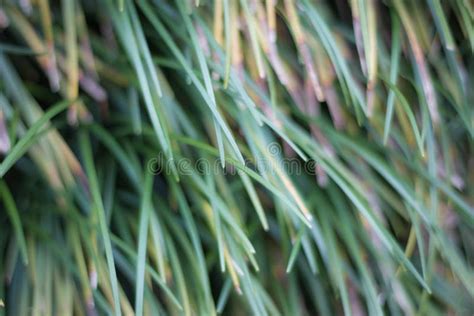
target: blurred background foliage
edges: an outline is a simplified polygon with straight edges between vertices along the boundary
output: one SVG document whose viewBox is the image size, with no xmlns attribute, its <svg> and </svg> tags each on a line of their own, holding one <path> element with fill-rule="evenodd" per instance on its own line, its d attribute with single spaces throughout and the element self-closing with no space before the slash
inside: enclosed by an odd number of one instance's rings
<svg viewBox="0 0 474 316">
<path fill-rule="evenodd" d="M 333 1 L 287 0 L 97 0 L 93 1 L 6 0 L 0 1 L 0 213 L 0 315 L 160 315 L 249 315 L 384 315 L 469 315 L 474 311 L 474 157 L 473 152 L 474 6 L 471 0 L 337 0 Z M 304 166 L 314 162 L 315 172 L 294 172 L 283 167 L 288 158 Z M 220 161 L 223 165 L 206 172 L 198 170 L 196 161 Z M 185 173 L 180 162 L 188 161 Z"/>
</svg>

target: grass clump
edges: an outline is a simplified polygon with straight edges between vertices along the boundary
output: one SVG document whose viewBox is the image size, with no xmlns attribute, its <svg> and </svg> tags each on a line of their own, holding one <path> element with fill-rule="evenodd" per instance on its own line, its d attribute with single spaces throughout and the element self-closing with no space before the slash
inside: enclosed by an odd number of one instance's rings
<svg viewBox="0 0 474 316">
<path fill-rule="evenodd" d="M 146 315 L 165 314 L 204 315 L 227 314 L 284 315 L 381 314 L 406 315 L 469 314 L 474 310 L 474 218 L 473 95 L 474 7 L 468 0 L 427 1 L 190 0 L 3 1 L 0 7 L 0 194 L 2 213 L 0 243 L 0 315 Z"/>
</svg>

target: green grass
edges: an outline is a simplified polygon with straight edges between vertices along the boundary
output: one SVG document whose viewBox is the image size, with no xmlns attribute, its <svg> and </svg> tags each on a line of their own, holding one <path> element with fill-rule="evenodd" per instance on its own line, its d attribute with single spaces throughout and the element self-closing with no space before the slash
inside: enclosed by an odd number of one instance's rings
<svg viewBox="0 0 474 316">
<path fill-rule="evenodd" d="M 0 210 L 3 215 L 0 225 L 0 315 L 331 315 L 335 314 L 358 315 L 469 315 L 474 309 L 474 119 L 472 86 L 474 81 L 474 6 L 467 0 L 378 1 L 374 0 L 309 1 L 305 0 L 187 0 L 5 1 L 0 6 Z"/>
</svg>

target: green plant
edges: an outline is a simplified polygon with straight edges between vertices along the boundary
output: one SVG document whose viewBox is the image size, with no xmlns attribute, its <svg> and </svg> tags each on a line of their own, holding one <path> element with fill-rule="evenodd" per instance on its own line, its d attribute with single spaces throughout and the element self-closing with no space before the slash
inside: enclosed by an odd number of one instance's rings
<svg viewBox="0 0 474 316">
<path fill-rule="evenodd" d="M 474 309 L 474 216 L 473 95 L 474 7 L 471 1 L 340 0 L 336 1 L 283 0 L 104 0 L 92 1 L 4 0 L 0 6 L 0 187 L 2 218 L 0 225 L 0 273 L 4 281 L 0 289 L 0 313 L 9 315 L 180 314 L 190 315 L 237 314 L 276 315 L 323 314 L 470 314 Z"/>
</svg>

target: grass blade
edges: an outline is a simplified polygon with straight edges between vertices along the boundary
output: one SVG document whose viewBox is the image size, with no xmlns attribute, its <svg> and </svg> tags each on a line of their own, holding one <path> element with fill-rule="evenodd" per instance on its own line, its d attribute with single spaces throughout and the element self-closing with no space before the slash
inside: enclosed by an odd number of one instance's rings
<svg viewBox="0 0 474 316">
<path fill-rule="evenodd" d="M 113 294 L 114 310 L 115 315 L 120 316 L 121 312 L 119 294 L 119 289 L 112 248 L 109 231 L 107 224 L 105 212 L 100 191 L 99 190 L 99 185 L 93 159 L 92 151 L 89 137 L 84 130 L 80 132 L 79 139 L 80 145 L 86 171 L 90 186 L 93 204 L 99 223 L 100 234 L 104 245 L 107 264 Z"/>
</svg>

